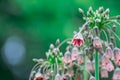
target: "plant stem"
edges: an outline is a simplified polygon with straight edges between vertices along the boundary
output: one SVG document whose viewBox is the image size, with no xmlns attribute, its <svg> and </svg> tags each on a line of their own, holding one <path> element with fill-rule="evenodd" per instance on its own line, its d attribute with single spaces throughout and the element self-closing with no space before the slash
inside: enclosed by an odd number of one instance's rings
<svg viewBox="0 0 120 80">
<path fill-rule="evenodd" d="M 94 55 L 95 55 L 95 80 L 99 80 L 99 55 L 97 51 L 96 51 Z"/>
<path fill-rule="evenodd" d="M 57 47 L 58 48 L 59 48 L 66 42 L 73 39 L 70 39 L 72 38 L 68 39 L 67 39 L 61 42 Z"/>
<path fill-rule="evenodd" d="M 88 80 L 88 74 L 86 70 L 86 67 L 87 57 L 86 55 L 84 60 L 85 60 L 84 73 L 83 71 L 84 79 L 84 80 Z"/>
</svg>

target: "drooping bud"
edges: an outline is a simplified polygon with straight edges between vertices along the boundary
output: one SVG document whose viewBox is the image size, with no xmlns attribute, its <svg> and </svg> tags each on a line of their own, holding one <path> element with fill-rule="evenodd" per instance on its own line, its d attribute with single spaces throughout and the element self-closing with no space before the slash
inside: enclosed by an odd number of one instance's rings
<svg viewBox="0 0 120 80">
<path fill-rule="evenodd" d="M 38 72 L 38 73 L 35 74 L 34 80 L 46 80 L 45 76 L 44 78 L 42 74 Z"/>
<path fill-rule="evenodd" d="M 86 68 L 88 71 L 93 72 L 94 70 L 94 64 L 88 59 L 87 63 L 86 64 Z"/>
<path fill-rule="evenodd" d="M 102 48 L 102 44 L 100 39 L 98 38 L 100 37 L 95 37 L 93 42 L 93 46 L 95 49 L 99 49 Z"/>
<path fill-rule="evenodd" d="M 78 8 L 78 11 L 83 14 L 84 14 L 84 11 L 80 8 Z"/>
<path fill-rule="evenodd" d="M 116 31 L 116 25 L 113 25 L 112 28 L 115 33 Z"/>
<path fill-rule="evenodd" d="M 94 29 L 95 35 L 98 36 L 99 32 L 98 26 L 95 26 Z"/>
<path fill-rule="evenodd" d="M 89 80 L 95 80 L 95 77 L 92 76 L 91 75 Z"/>
<path fill-rule="evenodd" d="M 106 49 L 105 57 L 108 59 L 112 58 L 113 54 L 112 49 L 109 47 L 107 48 Z"/>
<path fill-rule="evenodd" d="M 120 68 L 116 68 L 113 75 L 113 80 L 120 80 Z"/>
<path fill-rule="evenodd" d="M 104 10 L 103 5 L 101 8 L 100 6 L 98 12 L 101 13 L 103 13 Z"/>
<path fill-rule="evenodd" d="M 78 57 L 79 52 L 77 47 L 74 47 L 72 50 L 72 56 L 71 54 L 72 60 L 76 60 Z"/>
<path fill-rule="evenodd" d="M 101 77 L 104 78 L 108 78 L 108 71 L 104 68 L 102 68 L 101 71 Z"/>
<path fill-rule="evenodd" d="M 60 43 L 60 39 L 57 39 L 56 42 L 57 47 Z"/>
<path fill-rule="evenodd" d="M 50 49 L 53 49 L 54 47 L 54 45 L 52 44 L 50 44 Z"/>
<path fill-rule="evenodd" d="M 71 63 L 72 62 L 71 53 L 69 51 L 65 51 L 67 52 L 65 53 L 63 58 L 63 62 L 67 64 L 67 63 Z"/>
<path fill-rule="evenodd" d="M 89 10 L 87 12 L 87 16 L 93 16 L 94 13 L 92 7 L 89 7 Z"/>
<path fill-rule="evenodd" d="M 83 54 L 78 54 L 78 59 L 77 60 L 78 64 L 80 64 L 84 63 L 84 58 Z"/>
<path fill-rule="evenodd" d="M 61 78 L 60 74 L 56 74 L 55 79 L 56 80 L 61 80 Z"/>
</svg>

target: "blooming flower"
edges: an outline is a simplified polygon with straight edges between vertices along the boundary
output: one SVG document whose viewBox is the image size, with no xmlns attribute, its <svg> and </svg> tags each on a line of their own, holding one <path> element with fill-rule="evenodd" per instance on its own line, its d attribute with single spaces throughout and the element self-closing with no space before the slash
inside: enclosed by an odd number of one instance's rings
<svg viewBox="0 0 120 80">
<path fill-rule="evenodd" d="M 101 77 L 104 78 L 108 78 L 108 71 L 104 68 L 102 68 L 101 71 Z"/>
<path fill-rule="evenodd" d="M 99 49 L 102 48 L 102 44 L 99 38 L 98 37 L 94 38 L 93 45 L 93 46 L 95 49 Z"/>
<path fill-rule="evenodd" d="M 113 75 L 113 80 L 120 80 L 120 68 L 116 68 Z"/>
<path fill-rule="evenodd" d="M 56 74 L 55 79 L 56 80 L 61 80 L 61 78 L 60 74 Z"/>
<path fill-rule="evenodd" d="M 116 48 L 114 50 L 114 61 L 116 65 L 120 66 L 120 49 Z"/>
<path fill-rule="evenodd" d="M 66 63 L 71 63 L 72 61 L 71 57 L 71 53 L 68 51 L 67 50 L 63 58 L 63 62 Z"/>
<path fill-rule="evenodd" d="M 84 44 L 84 40 L 82 35 L 79 31 L 79 33 L 75 34 L 73 40 L 72 39 L 72 44 L 75 46 L 80 46 Z"/>
<path fill-rule="evenodd" d="M 76 60 L 78 57 L 79 52 L 77 47 L 74 47 L 72 50 L 72 56 L 71 54 L 72 60 Z"/>
<path fill-rule="evenodd" d="M 109 59 L 113 57 L 113 53 L 111 48 L 109 46 L 106 50 L 105 56 L 108 60 Z"/>
<path fill-rule="evenodd" d="M 88 60 L 86 65 L 86 69 L 89 71 L 93 71 L 92 72 L 94 71 L 94 67 L 93 63 L 89 60 Z"/>
<path fill-rule="evenodd" d="M 84 63 L 84 58 L 82 54 L 79 54 L 78 57 L 77 62 L 80 64 Z"/>
<path fill-rule="evenodd" d="M 38 72 L 38 74 L 37 72 L 34 78 L 34 80 L 46 80 L 46 79 L 42 74 Z"/>
</svg>

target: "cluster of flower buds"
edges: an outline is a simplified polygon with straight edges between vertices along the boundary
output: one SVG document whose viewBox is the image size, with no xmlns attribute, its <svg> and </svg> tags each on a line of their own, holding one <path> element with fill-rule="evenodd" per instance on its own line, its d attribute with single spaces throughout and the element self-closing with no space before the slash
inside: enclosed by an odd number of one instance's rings
<svg viewBox="0 0 120 80">
<path fill-rule="evenodd" d="M 110 10 L 108 9 L 104 10 L 104 8 L 102 7 L 95 11 L 94 11 L 91 6 L 87 12 L 87 14 L 86 16 L 83 10 L 79 8 L 79 12 L 82 13 L 83 17 L 83 18 L 86 22 L 84 23 L 82 27 L 80 27 L 79 31 L 75 33 L 73 38 L 69 40 L 66 40 L 60 43 L 60 42 L 58 39 L 56 42 L 56 46 L 52 44 L 51 43 L 50 48 L 46 54 L 47 58 L 46 60 L 40 59 L 34 59 L 34 61 L 38 62 L 34 67 L 32 70 L 29 80 L 85 80 L 98 80 L 100 79 L 96 79 L 96 75 L 97 71 L 98 71 L 98 76 L 100 72 L 101 78 L 109 78 L 109 73 L 113 71 L 114 71 L 113 78 L 113 80 L 119 80 L 120 78 L 120 68 L 119 70 L 120 62 L 120 49 L 118 48 L 115 40 L 116 38 L 120 40 L 116 33 L 116 25 L 120 25 L 119 24 L 116 20 L 120 18 L 120 16 L 110 17 L 109 12 L 110 14 Z M 68 46 L 66 48 L 66 52 L 63 54 L 64 53 L 59 50 L 60 46 L 65 42 L 69 43 L 68 44 Z M 86 77 L 86 74 L 90 75 Z M 96 70 L 96 68 L 100 70 Z M 96 56 L 97 53 L 97 58 Z M 86 73 L 83 72 L 85 71 Z M 95 73 L 95 77 L 94 75 Z"/>
</svg>

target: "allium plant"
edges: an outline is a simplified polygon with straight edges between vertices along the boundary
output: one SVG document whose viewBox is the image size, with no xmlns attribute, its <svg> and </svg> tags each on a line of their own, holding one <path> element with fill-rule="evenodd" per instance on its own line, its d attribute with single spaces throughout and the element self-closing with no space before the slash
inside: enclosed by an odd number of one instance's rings
<svg viewBox="0 0 120 80">
<path fill-rule="evenodd" d="M 119 18 L 120 20 L 120 15 L 111 17 L 109 16 L 110 10 L 108 9 L 105 10 L 103 7 L 99 7 L 99 9 L 95 11 L 90 7 L 87 12 L 87 14 L 85 14 L 83 10 L 79 8 L 79 12 L 82 13 L 85 23 L 80 27 L 78 32 L 75 31 L 72 39 L 67 39 L 61 43 L 59 39 L 57 40 L 55 46 L 54 44 L 50 44 L 50 47 L 48 51 L 46 54 L 47 59 L 32 59 L 37 63 L 33 68 L 31 72 L 29 80 L 98 80 L 101 78 L 108 78 L 109 76 L 108 72 L 113 72 L 113 78 L 110 80 L 120 80 L 120 67 L 119 69 L 120 63 L 120 50 L 116 45 L 116 39 L 120 40 L 120 39 L 116 33 L 116 25 L 120 25 L 118 21 Z M 60 51 L 60 47 L 65 43 L 67 43 L 66 52 L 64 53 Z"/>
</svg>

